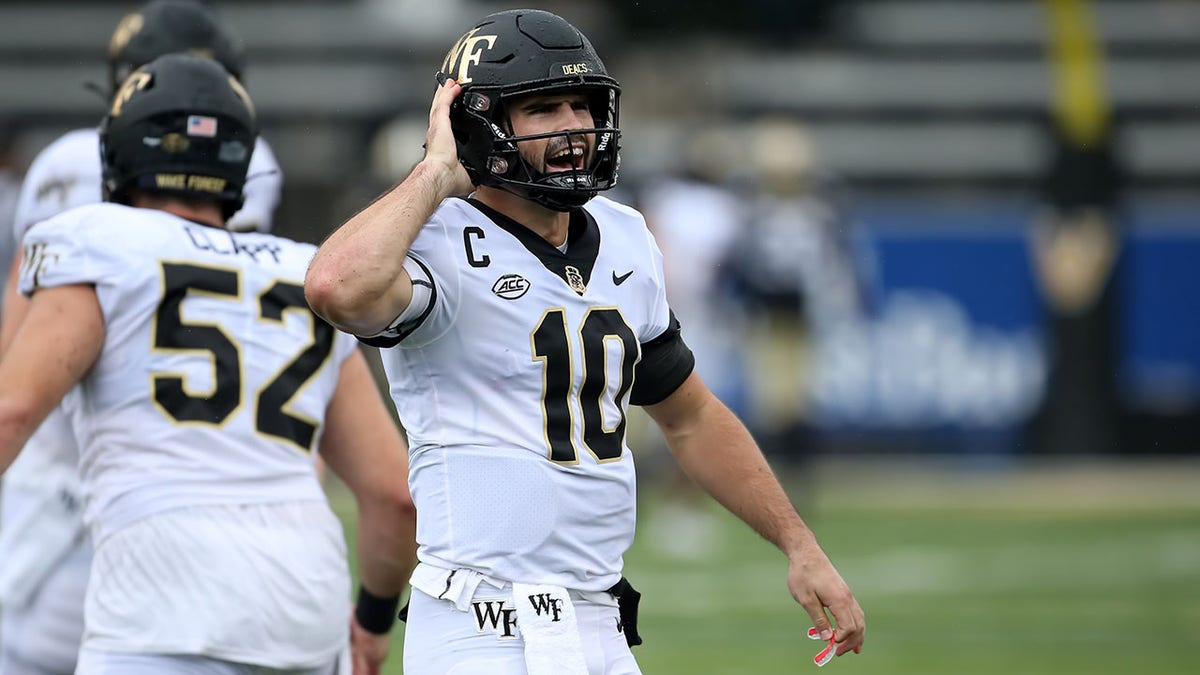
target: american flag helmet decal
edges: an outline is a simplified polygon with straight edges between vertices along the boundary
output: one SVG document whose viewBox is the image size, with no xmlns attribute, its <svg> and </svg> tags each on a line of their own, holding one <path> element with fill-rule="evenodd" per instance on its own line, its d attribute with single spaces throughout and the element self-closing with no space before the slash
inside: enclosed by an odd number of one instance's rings
<svg viewBox="0 0 1200 675">
<path fill-rule="evenodd" d="M 191 115 L 187 118 L 186 127 L 186 133 L 190 136 L 206 137 L 208 138 L 215 137 L 217 132 L 217 120 L 215 117 L 198 115 Z"/>
</svg>

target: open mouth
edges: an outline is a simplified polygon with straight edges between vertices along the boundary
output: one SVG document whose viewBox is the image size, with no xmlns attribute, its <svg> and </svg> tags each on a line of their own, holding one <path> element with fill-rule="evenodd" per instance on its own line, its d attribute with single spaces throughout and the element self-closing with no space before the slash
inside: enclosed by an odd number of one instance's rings
<svg viewBox="0 0 1200 675">
<path fill-rule="evenodd" d="M 585 152 L 582 145 L 568 145 L 553 153 L 548 155 L 546 159 L 546 167 L 547 173 L 552 173 L 584 169 L 585 163 Z"/>
</svg>

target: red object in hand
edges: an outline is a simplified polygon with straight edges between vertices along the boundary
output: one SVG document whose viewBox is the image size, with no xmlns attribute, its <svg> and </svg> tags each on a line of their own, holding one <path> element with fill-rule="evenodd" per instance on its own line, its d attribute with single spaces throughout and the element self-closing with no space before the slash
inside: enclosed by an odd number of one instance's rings
<svg viewBox="0 0 1200 675">
<path fill-rule="evenodd" d="M 831 636 L 826 647 L 813 657 L 813 662 L 819 667 L 826 665 L 833 657 L 835 653 L 835 639 Z M 809 627 L 807 634 L 810 639 L 817 640 L 821 640 L 819 633 L 815 627 Z"/>
</svg>

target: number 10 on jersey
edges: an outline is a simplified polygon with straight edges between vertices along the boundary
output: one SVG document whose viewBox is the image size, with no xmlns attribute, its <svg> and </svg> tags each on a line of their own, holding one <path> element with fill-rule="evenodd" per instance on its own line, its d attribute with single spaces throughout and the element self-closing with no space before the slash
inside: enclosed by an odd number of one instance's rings
<svg viewBox="0 0 1200 675">
<path fill-rule="evenodd" d="M 601 463 L 620 458 L 624 445 L 626 418 L 623 403 L 633 384 L 635 363 L 639 357 L 639 344 L 633 331 L 615 306 L 590 308 L 574 334 L 579 338 L 572 341 L 565 311 L 559 308 L 546 311 L 531 335 L 532 359 L 541 362 L 543 369 L 542 406 L 545 436 L 549 459 L 555 462 L 573 464 L 580 460 L 575 441 L 576 414 L 578 410 L 582 427 L 581 438 L 586 449 Z M 605 403 L 617 411 L 617 423 L 609 427 L 604 414 Z M 620 355 L 618 363 L 609 363 L 609 356 L 614 346 Z M 575 361 L 582 358 L 582 374 L 576 379 Z M 618 379 L 615 384 L 609 380 L 614 376 Z"/>
</svg>

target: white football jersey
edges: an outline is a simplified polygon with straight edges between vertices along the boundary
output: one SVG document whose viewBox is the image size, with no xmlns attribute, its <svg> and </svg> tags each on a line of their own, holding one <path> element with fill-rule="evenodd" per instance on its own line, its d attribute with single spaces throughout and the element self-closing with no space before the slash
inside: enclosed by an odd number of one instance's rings
<svg viewBox="0 0 1200 675">
<path fill-rule="evenodd" d="M 605 590 L 620 579 L 623 555 L 633 539 L 636 503 L 634 465 L 624 436 L 628 403 L 656 403 L 681 383 L 692 367 L 685 359 L 674 359 L 672 368 L 657 368 L 648 388 L 662 391 L 641 394 L 633 379 L 645 345 L 679 330 L 666 303 L 661 255 L 640 213 L 601 197 L 573 215 L 565 254 L 520 225 L 474 201 L 448 199 L 437 209 L 412 246 L 406 266 L 414 281 L 415 301 L 390 330 L 363 341 L 396 348 L 381 351 L 393 398 L 410 439 L 410 487 L 417 506 L 419 559 L 442 568 L 469 568 L 506 581 L 553 584 L 580 590 Z"/>
<path fill-rule="evenodd" d="M 91 552 L 85 537 L 79 537 L 83 527 L 79 504 L 78 450 L 69 419 L 78 390 L 73 390 L 36 430 L 3 478 L 6 509 L 0 512 L 0 559 L 7 562 L 0 571 L 0 604 L 7 605 L 6 628 L 13 628 L 21 621 L 25 630 L 42 637 L 26 646 L 44 645 L 47 653 L 73 654 L 78 648 L 83 608 L 82 594 Z M 103 195 L 98 131 L 90 127 L 69 132 L 41 151 L 25 173 L 12 222 L 13 238 L 18 244 L 32 225 L 75 207 L 99 202 Z M 252 155 L 245 192 L 245 206 L 229 221 L 234 229 L 269 231 L 280 196 L 282 177 L 270 147 L 260 138 Z M 37 602 L 25 608 L 35 591 L 55 583 L 57 595 L 53 598 L 43 594 Z M 22 509 L 38 517 L 20 520 L 16 516 Z M 71 566 L 59 568 L 66 560 Z M 7 228 L 0 236 L 9 237 Z"/>
<path fill-rule="evenodd" d="M 93 127 L 68 132 L 43 149 L 32 162 L 22 184 L 13 223 L 13 236 L 19 245 L 30 226 L 76 207 L 100 202 L 102 198 L 102 173 L 98 131 Z M 32 488 L 45 483 L 42 478 L 47 470 L 61 473 L 74 470 L 77 459 L 75 443 L 71 437 L 66 412 L 71 407 L 69 396 L 63 406 L 51 413 L 27 443 L 25 449 L 6 473 L 5 479 Z M 231 229 L 245 231 L 270 231 L 282 188 L 282 174 L 267 142 L 260 137 L 251 158 L 245 190 L 245 205 L 229 220 Z"/>
<path fill-rule="evenodd" d="M 94 284 L 107 327 L 102 354 L 79 386 L 74 431 L 80 443 L 80 470 L 84 487 L 85 517 L 97 547 L 109 533 L 146 516 L 177 507 L 325 499 L 312 465 L 327 405 L 337 384 L 341 363 L 356 349 L 353 339 L 317 319 L 306 304 L 301 283 L 315 247 L 266 234 L 231 232 L 194 223 L 161 211 L 98 203 L 75 209 L 33 227 L 25 236 L 21 291 L 29 295 L 43 288 L 72 284 Z"/>
</svg>

